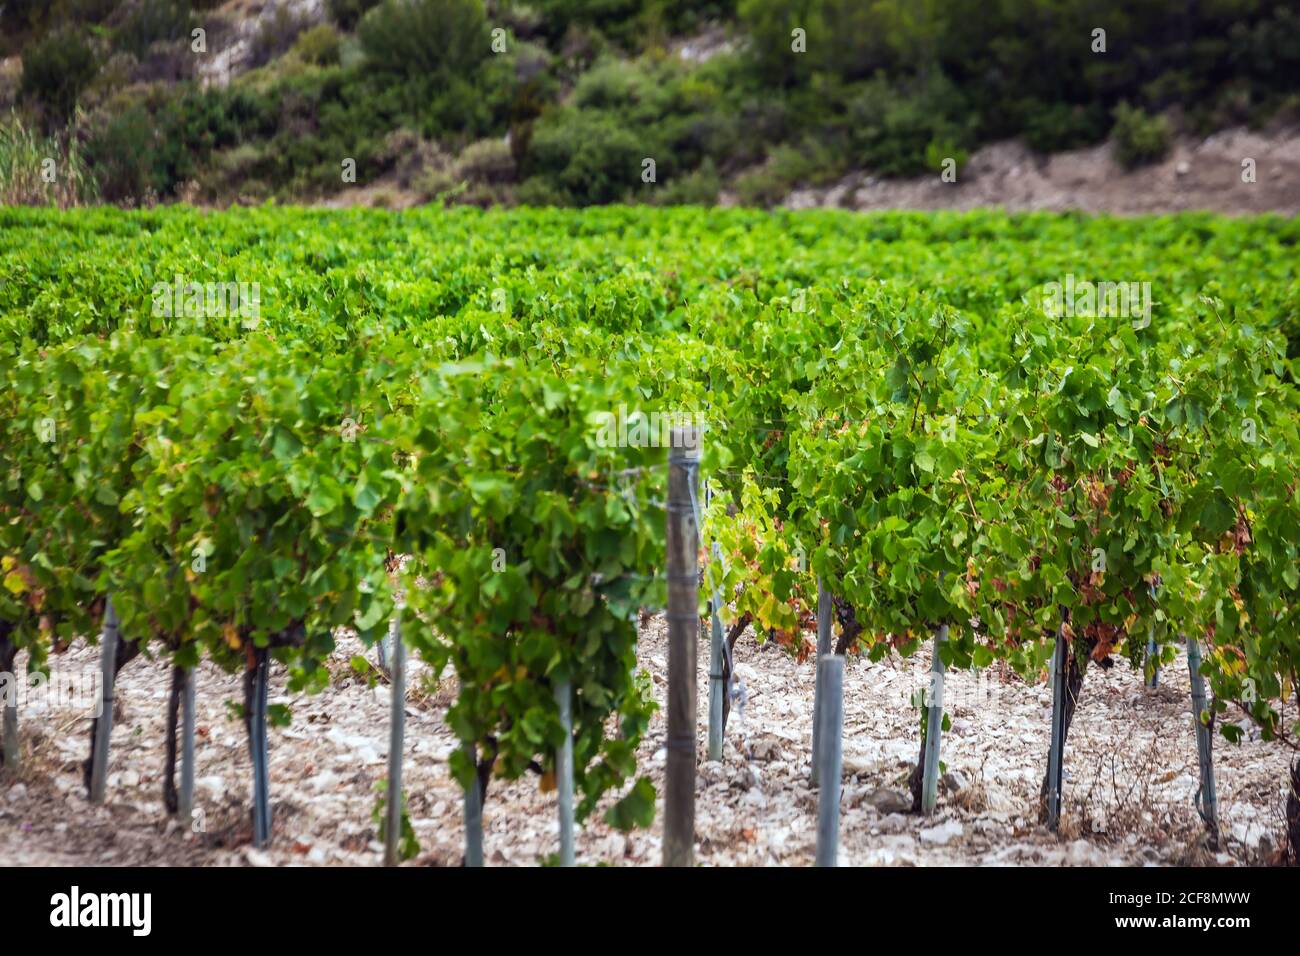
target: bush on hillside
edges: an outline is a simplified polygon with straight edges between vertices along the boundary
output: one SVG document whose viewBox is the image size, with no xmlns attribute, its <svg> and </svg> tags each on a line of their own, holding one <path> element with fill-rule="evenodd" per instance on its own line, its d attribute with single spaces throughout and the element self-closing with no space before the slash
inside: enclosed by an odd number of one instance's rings
<svg viewBox="0 0 1300 956">
<path fill-rule="evenodd" d="M 1167 154 L 1170 144 L 1170 130 L 1168 122 L 1163 116 L 1152 116 L 1125 103 L 1116 108 L 1113 134 L 1117 159 L 1126 168 L 1130 169 L 1159 160 Z"/>
<path fill-rule="evenodd" d="M 81 34 L 72 28 L 53 33 L 27 50 L 23 57 L 23 71 L 20 90 L 23 95 L 39 102 L 50 125 L 65 123 L 70 118 L 82 92 L 96 74 L 97 64 L 94 52 Z"/>
</svg>

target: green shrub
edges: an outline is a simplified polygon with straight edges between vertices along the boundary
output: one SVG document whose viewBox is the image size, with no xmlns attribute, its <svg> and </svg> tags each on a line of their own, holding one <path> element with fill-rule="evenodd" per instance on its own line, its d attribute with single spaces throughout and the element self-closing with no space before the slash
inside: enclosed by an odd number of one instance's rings
<svg viewBox="0 0 1300 956">
<path fill-rule="evenodd" d="M 471 144 L 464 149 L 457 158 L 455 165 L 456 177 L 476 183 L 493 184 L 507 183 L 514 180 L 516 169 L 509 144 L 501 139 L 494 138 L 481 140 Z"/>
<path fill-rule="evenodd" d="M 1113 134 L 1117 159 L 1126 168 L 1130 169 L 1159 160 L 1165 156 L 1170 146 L 1170 130 L 1168 122 L 1163 116 L 1152 116 L 1137 108 L 1131 107 L 1126 103 L 1122 103 L 1115 110 L 1115 123 Z"/>
<path fill-rule="evenodd" d="M 665 150 L 657 149 L 645 133 L 623 125 L 614 114 L 605 112 L 565 110 L 543 119 L 535 129 L 529 155 L 529 171 L 548 177 L 559 191 L 569 194 L 578 205 L 589 205 L 619 201 L 641 185 L 642 160 L 647 157 L 657 158 L 657 176 L 668 176 L 671 171 Z"/>
<path fill-rule="evenodd" d="M 155 129 L 153 118 L 142 107 L 137 105 L 112 118 L 103 129 L 92 135 L 87 145 L 87 154 L 94 170 L 101 194 L 107 201 L 128 203 L 141 201 L 153 187 L 152 163 Z"/>
<path fill-rule="evenodd" d="M 298 37 L 293 48 L 295 55 L 304 62 L 317 65 L 335 65 L 340 61 L 341 38 L 337 30 L 329 24 L 321 23 L 302 32 Z"/>
<path fill-rule="evenodd" d="M 699 168 L 689 173 L 673 177 L 661 184 L 652 197 L 652 202 L 656 205 L 666 206 L 689 205 L 712 205 L 717 202 L 723 183 L 712 160 L 706 159 Z"/>
<path fill-rule="evenodd" d="M 1024 106 L 1023 130 L 1026 143 L 1036 151 L 1046 153 L 1079 148 L 1096 142 L 1105 137 L 1107 129 L 1107 118 L 1104 110 L 1095 106 L 1091 107 L 1061 103 L 1044 104 L 1032 101 Z"/>
<path fill-rule="evenodd" d="M 848 110 L 851 152 L 869 168 L 884 175 L 899 176 L 919 174 L 932 170 L 926 155 L 932 144 L 971 143 L 976 139 L 971 112 L 957 86 L 940 74 L 931 77 L 923 87 L 903 89 L 880 76 L 861 86 L 850 101 Z"/>
<path fill-rule="evenodd" d="M 97 70 L 96 58 L 88 43 L 78 31 L 68 28 L 51 34 L 44 40 L 32 46 L 23 56 L 23 70 L 20 88 L 21 94 L 40 102 L 50 123 L 65 123 L 71 116 L 81 93 L 94 77 Z"/>
<path fill-rule="evenodd" d="M 265 65 L 293 48 L 298 38 L 308 28 L 306 19 L 295 14 L 288 7 L 283 6 L 276 8 L 272 15 L 262 20 L 252 41 L 249 58 L 249 65 L 255 68 Z"/>
<path fill-rule="evenodd" d="M 353 30 L 367 12 L 378 4 L 380 0 L 329 0 L 329 11 L 332 18 L 343 30 L 349 31 Z"/>
<path fill-rule="evenodd" d="M 781 202 L 790 192 L 790 183 L 770 163 L 745 173 L 736 180 L 735 187 L 739 199 L 743 205 L 769 208 Z"/>
<path fill-rule="evenodd" d="M 386 0 L 383 4 L 366 14 L 359 25 L 359 37 L 370 68 L 379 73 L 426 77 L 471 76 L 490 53 L 490 37 L 481 0 Z"/>
<path fill-rule="evenodd" d="M 573 197 L 558 187 L 550 180 L 541 176 L 532 176 L 517 187 L 515 194 L 516 203 L 521 206 L 538 207 L 565 207 L 574 205 Z"/>
<path fill-rule="evenodd" d="M 167 41 L 188 40 L 191 26 L 191 4 L 186 0 L 138 0 L 130 9 L 129 13 L 115 32 L 113 38 L 116 48 L 131 53 L 139 59 L 143 59 L 151 46 L 156 42 Z"/>
</svg>

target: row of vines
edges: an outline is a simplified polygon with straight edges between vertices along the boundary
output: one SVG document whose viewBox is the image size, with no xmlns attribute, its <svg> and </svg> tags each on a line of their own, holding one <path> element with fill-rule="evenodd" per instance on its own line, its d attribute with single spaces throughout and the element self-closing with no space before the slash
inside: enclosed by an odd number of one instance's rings
<svg viewBox="0 0 1300 956">
<path fill-rule="evenodd" d="M 0 673 L 22 653 L 35 671 L 78 641 L 94 641 L 111 598 L 124 638 L 118 666 L 140 654 L 189 670 L 201 659 L 250 673 L 268 656 L 288 669 L 291 689 L 320 689 L 339 628 L 377 642 L 397 614 L 405 644 L 460 685 L 446 720 L 465 746 L 451 761 L 462 786 L 551 771 L 564 731 L 553 688 L 570 682 L 579 817 L 602 805 L 616 826 L 648 823 L 656 794 L 634 761 L 654 703 L 635 662 L 639 613 L 664 603 L 664 458 L 650 415 L 704 420 L 705 534 L 705 596 L 719 590 L 730 642 L 748 629 L 805 657 L 820 578 L 833 595 L 837 651 L 909 655 L 941 623 L 951 628 L 941 651 L 949 668 L 986 667 L 997 659 L 1038 680 L 1060 635 L 1069 642 L 1071 702 L 1078 698 L 1088 662 L 1123 656 L 1141 669 L 1172 661 L 1185 635 L 1202 640 L 1214 715 L 1245 713 L 1279 746 L 1297 747 L 1300 402 L 1293 377 L 1300 301 L 1294 221 L 1197 216 L 1127 221 L 1054 216 L 769 214 L 695 210 L 315 212 L 269 208 L 236 213 L 0 210 L 0 448 Z M 1150 283 L 1153 302 L 1146 316 L 1044 308 L 1039 289 L 1066 276 Z M 201 287 L 225 282 L 258 288 L 256 313 L 222 309 Z"/>
</svg>

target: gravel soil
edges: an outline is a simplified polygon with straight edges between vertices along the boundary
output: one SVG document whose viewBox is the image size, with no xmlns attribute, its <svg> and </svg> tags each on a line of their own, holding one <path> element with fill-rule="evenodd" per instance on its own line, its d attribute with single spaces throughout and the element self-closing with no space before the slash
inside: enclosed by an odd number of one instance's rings
<svg viewBox="0 0 1300 956">
<path fill-rule="evenodd" d="M 1260 865 L 1278 861 L 1284 822 L 1286 751 L 1251 734 L 1237 746 L 1217 739 L 1215 756 L 1223 846 L 1210 853 L 1193 804 L 1198 774 L 1185 657 L 1162 670 L 1159 688 L 1147 688 L 1123 661 L 1108 670 L 1090 668 L 1067 748 L 1065 812 L 1059 836 L 1037 825 L 1037 796 L 1047 757 L 1051 689 L 996 670 L 949 673 L 944 698 L 952 725 L 941 746 L 946 771 L 936 812 L 927 819 L 907 813 L 906 777 L 919 751 L 919 720 L 909 698 L 927 683 L 928 646 L 911 659 L 876 662 L 854 655 L 846 671 L 841 865 Z M 343 638 L 330 664 L 334 681 L 318 695 L 286 695 L 283 669 L 272 670 L 271 702 L 291 706 L 292 724 L 270 732 L 274 843 L 264 852 L 251 848 L 249 758 L 243 724 L 228 706 L 242 697 L 239 678 L 204 663 L 198 673 L 196 824 L 184 830 L 164 812 L 161 793 L 169 670 L 162 663 L 138 657 L 120 674 L 107 802 L 87 804 L 80 767 L 88 752 L 87 718 L 76 710 L 32 707 L 21 713 L 23 762 L 18 771 L 0 771 L 0 858 L 10 865 L 378 865 L 383 855 L 375 822 L 376 784 L 386 776 L 389 687 L 354 670 L 349 661 L 366 650 L 354 639 Z M 747 634 L 735 651 L 748 702 L 730 724 L 722 762 L 706 760 L 707 645 L 700 650 L 697 862 L 706 865 L 809 865 L 814 857 L 818 793 L 807 786 L 814 671 L 773 646 L 759 647 Z M 415 665 L 408 686 L 405 774 L 409 813 L 422 851 L 409 865 L 460 865 L 463 845 L 461 794 L 446 765 L 455 740 L 442 721 L 452 691 Z M 557 851 L 555 800 L 532 776 L 516 781 L 493 780 L 485 808 L 485 849 L 488 865 L 536 865 Z M 650 829 L 625 835 L 606 826 L 596 813 L 577 832 L 577 858 L 584 864 L 657 865 L 661 855 L 661 815 Z M 667 645 L 662 618 L 645 627 L 639 654 L 662 706 L 666 693 Z M 640 764 L 662 794 L 665 714 L 659 710 L 641 747 Z M 98 649 L 83 646 L 56 660 L 63 669 L 95 670 Z"/>
</svg>

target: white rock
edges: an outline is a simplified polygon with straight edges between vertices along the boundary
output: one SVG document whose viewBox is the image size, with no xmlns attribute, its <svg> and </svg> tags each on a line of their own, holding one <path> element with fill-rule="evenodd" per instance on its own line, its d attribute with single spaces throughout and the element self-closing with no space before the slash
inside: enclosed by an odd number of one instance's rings
<svg viewBox="0 0 1300 956">
<path fill-rule="evenodd" d="M 937 826 L 920 830 L 918 834 L 919 840 L 924 844 L 940 846 L 946 845 L 954 839 L 961 836 L 963 831 L 962 824 L 955 820 L 951 820 Z"/>
<path fill-rule="evenodd" d="M 876 825 L 875 829 L 883 833 L 892 833 L 901 831 L 907 828 L 907 818 L 900 813 L 891 813 L 882 817 Z"/>
</svg>

